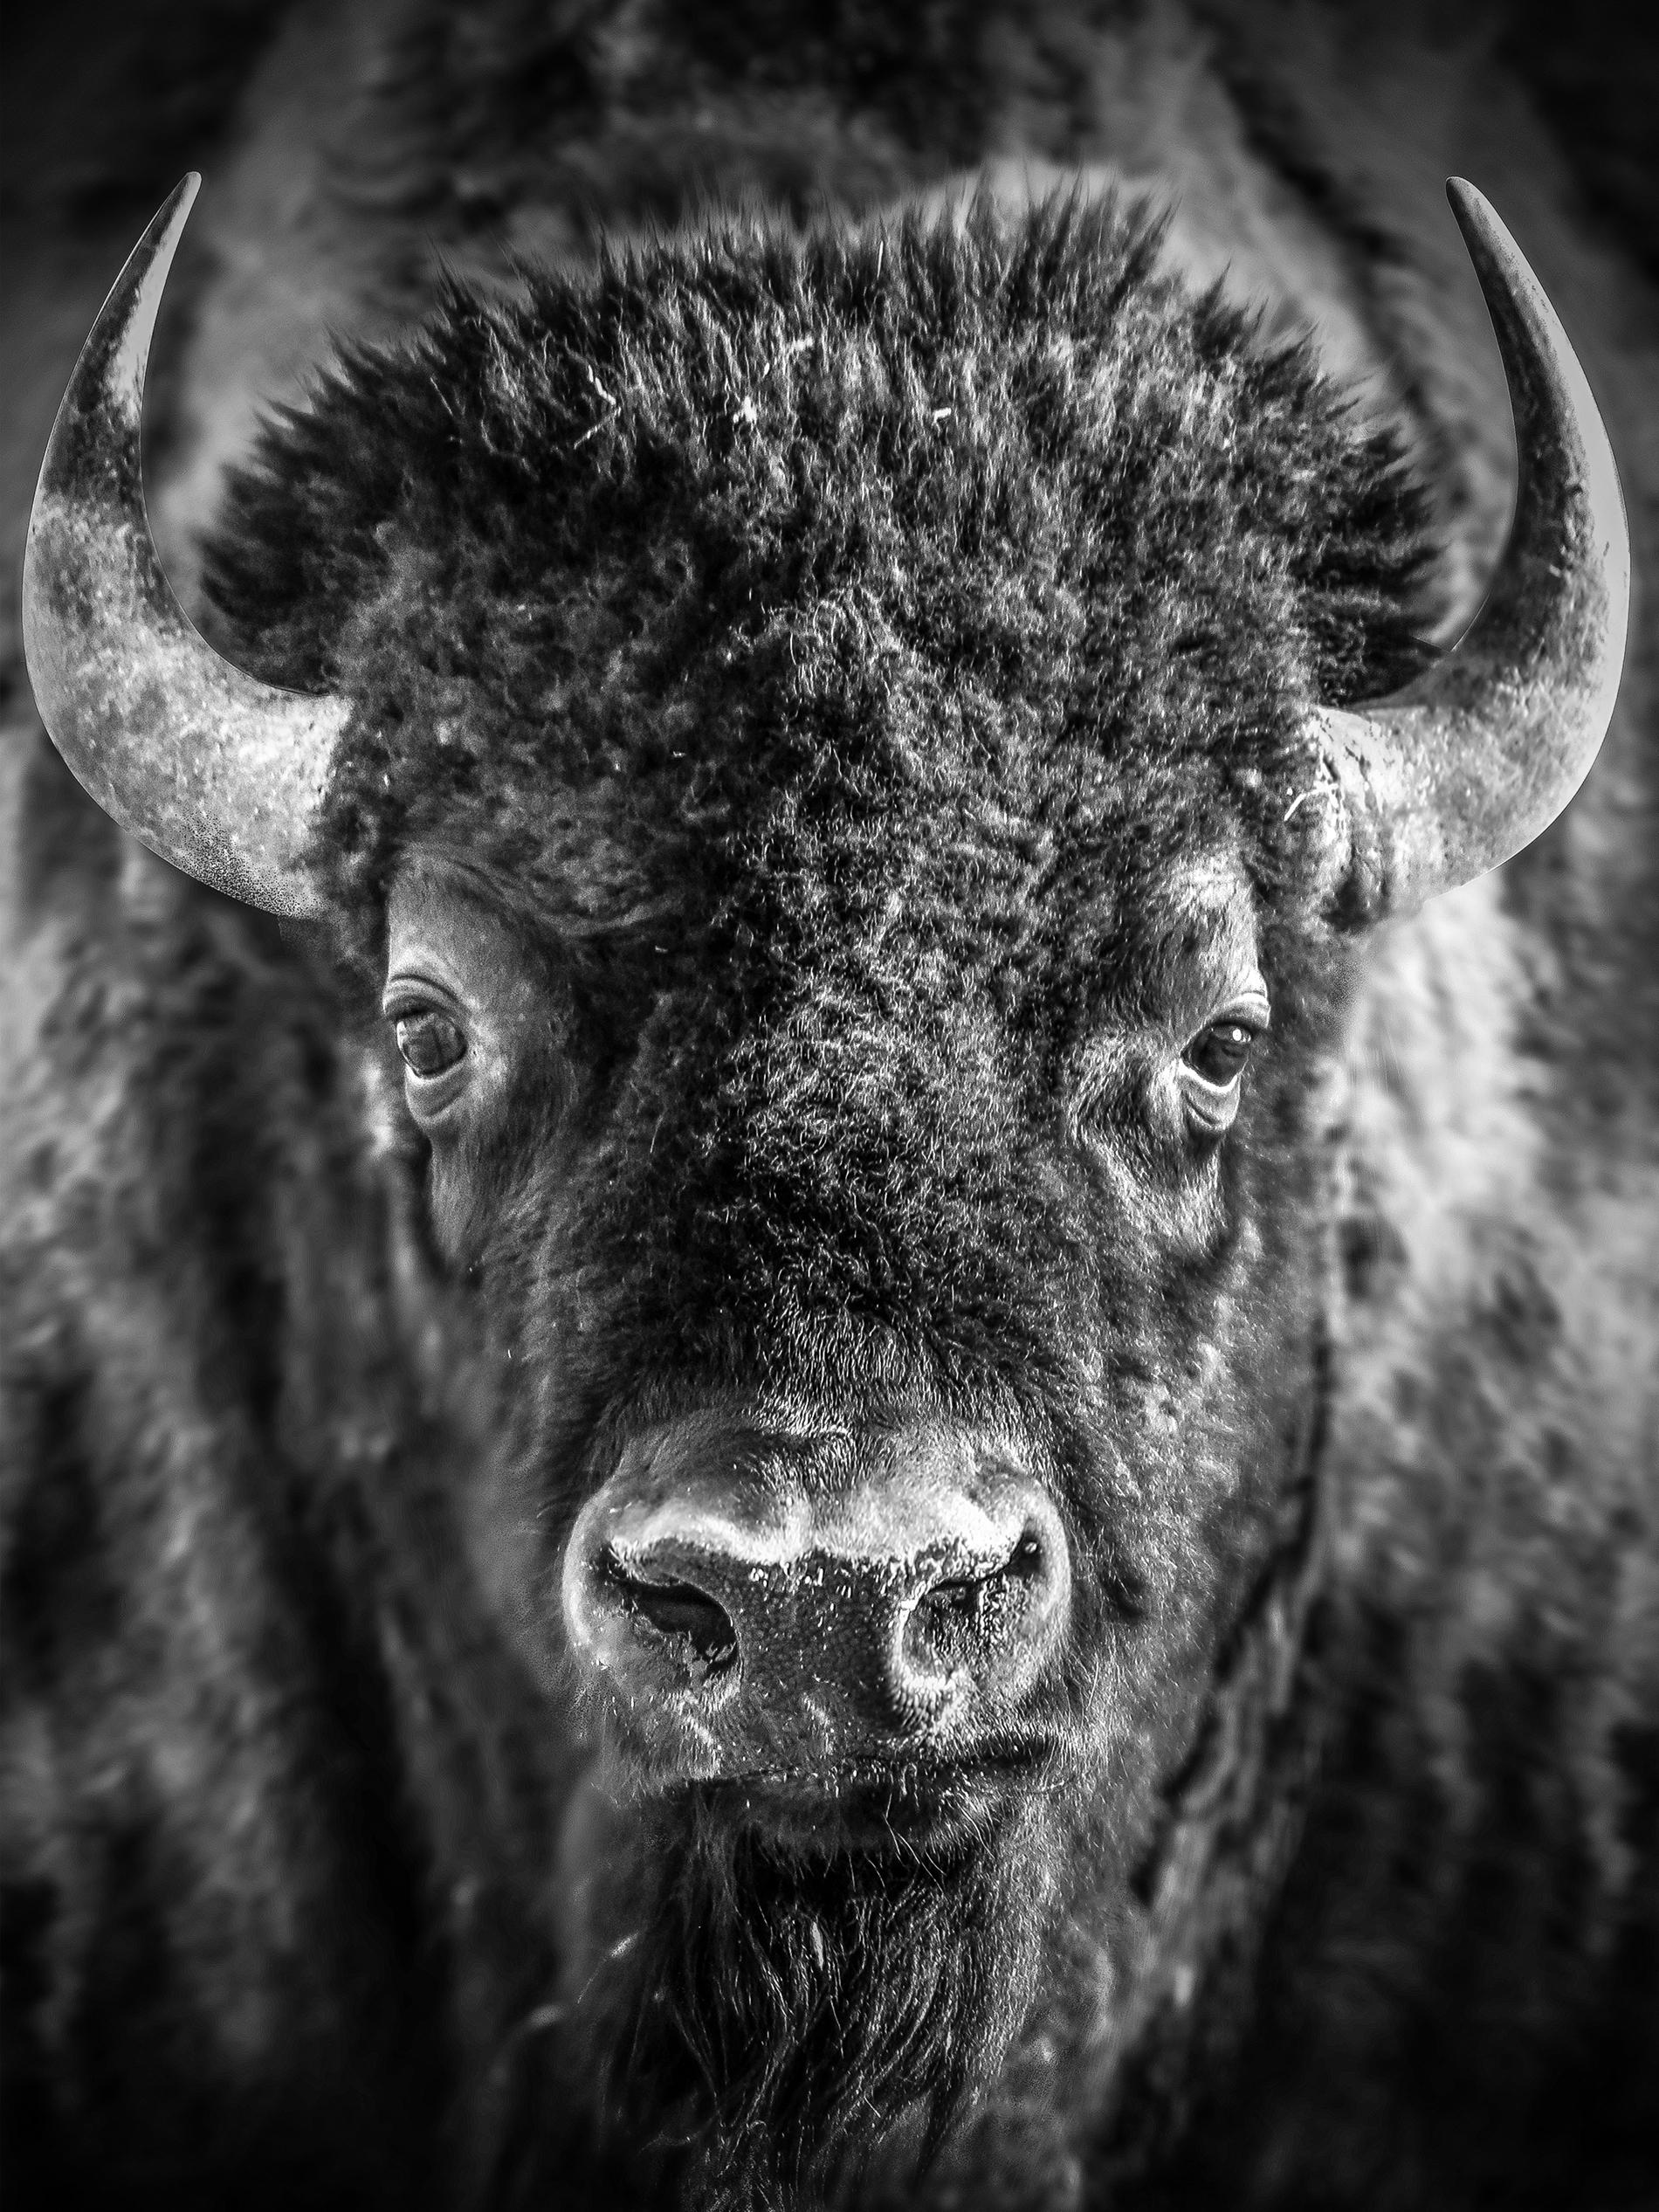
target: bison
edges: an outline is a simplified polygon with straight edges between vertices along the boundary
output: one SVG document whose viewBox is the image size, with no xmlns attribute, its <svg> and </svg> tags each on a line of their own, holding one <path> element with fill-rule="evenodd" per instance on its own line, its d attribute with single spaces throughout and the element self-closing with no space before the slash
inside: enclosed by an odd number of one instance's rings
<svg viewBox="0 0 1659 2212">
<path fill-rule="evenodd" d="M 496 272 L 451 273 L 411 335 L 365 331 L 234 460 L 200 557 L 204 640 L 151 541 L 139 451 L 146 355 L 195 181 L 162 208 L 105 304 L 58 417 L 33 508 L 24 624 L 40 718 L 98 814 L 43 751 L 22 796 L 8 1219 L 6 2053 L 17 2187 L 106 2202 L 758 2207 L 1635 2206 L 1654 2188 L 1659 2039 L 1651 758 L 1625 733 L 1571 823 L 1549 830 L 1598 756 L 1623 665 L 1629 546 L 1612 453 L 1587 380 L 1522 251 L 1471 185 L 1449 196 L 1498 339 L 1519 454 L 1513 528 L 1462 585 L 1436 553 L 1449 511 L 1398 381 L 1451 374 L 1432 287 L 1400 311 L 1409 365 L 1388 389 L 1298 217 L 1264 216 L 1243 282 L 1323 314 L 1330 354 L 1218 279 L 1201 211 L 1012 165 L 941 194 L 917 174 L 854 190 L 843 207 L 716 210 Z M 1067 65 L 1109 114 L 1111 32 L 1077 18 Z M 198 360 L 236 306 L 205 294 Z"/>
</svg>

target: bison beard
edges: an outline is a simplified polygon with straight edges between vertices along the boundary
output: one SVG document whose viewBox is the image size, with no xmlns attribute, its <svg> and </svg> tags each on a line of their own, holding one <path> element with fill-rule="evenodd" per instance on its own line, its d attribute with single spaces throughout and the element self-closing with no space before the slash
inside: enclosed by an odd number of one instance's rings
<svg viewBox="0 0 1659 2212">
<path fill-rule="evenodd" d="M 940 1848 L 908 1848 L 895 1832 L 886 1850 L 809 1857 L 733 1821 L 717 1795 L 698 1790 L 648 1816 L 641 1835 L 627 1922 L 578 2000 L 586 2050 L 596 2027 L 604 2106 L 614 2130 L 684 2149 L 692 2205 L 733 2212 L 791 2201 L 839 2202 L 875 2164 L 896 2184 L 924 2168 L 1005 2049 L 1032 1998 L 1043 1929 L 1039 1885 L 1014 1876 L 1036 1856 L 1022 1845 L 1032 1808 L 1020 1807 Z"/>
</svg>

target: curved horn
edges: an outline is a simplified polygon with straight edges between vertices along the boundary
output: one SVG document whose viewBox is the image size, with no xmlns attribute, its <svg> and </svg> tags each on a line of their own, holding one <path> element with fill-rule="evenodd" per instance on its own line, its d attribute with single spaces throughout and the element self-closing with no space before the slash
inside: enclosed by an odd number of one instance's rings
<svg viewBox="0 0 1659 2212">
<path fill-rule="evenodd" d="M 1590 388 L 1550 303 L 1515 243 L 1484 197 L 1462 178 L 1450 179 L 1447 190 L 1494 323 L 1510 389 L 1518 455 L 1518 494 L 1507 548 L 1477 617 L 1457 644 L 1405 689 L 1354 710 L 1318 710 L 1318 736 L 1346 801 L 1353 837 L 1346 892 L 1368 916 L 1402 912 L 1493 868 L 1529 844 L 1566 805 L 1594 763 L 1613 712 L 1624 654 L 1629 588 L 1629 539 L 1614 458 Z"/>
<path fill-rule="evenodd" d="M 44 724 L 79 782 L 116 822 L 176 867 L 234 898 L 290 916 L 316 912 L 317 901 L 299 862 L 347 703 L 295 693 L 254 680 L 213 651 L 187 618 L 163 572 L 149 532 L 142 487 L 139 434 L 148 348 L 167 274 L 200 180 L 193 172 L 176 188 L 141 239 L 105 302 L 75 369 L 54 424 L 36 493 L 24 562 L 24 634 L 28 669 Z"/>
</svg>

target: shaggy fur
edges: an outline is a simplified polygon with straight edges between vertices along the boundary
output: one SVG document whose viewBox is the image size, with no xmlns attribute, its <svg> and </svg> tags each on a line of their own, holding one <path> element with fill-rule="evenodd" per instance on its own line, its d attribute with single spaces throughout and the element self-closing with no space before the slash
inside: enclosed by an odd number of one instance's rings
<svg viewBox="0 0 1659 2212">
<path fill-rule="evenodd" d="M 854 2199 L 875 2171 L 890 2188 L 913 2181 L 992 2070 L 1034 1995 L 1043 1903 L 1040 1886 L 1014 1880 L 1020 1823 L 1010 1850 L 984 1822 L 950 1855 L 918 1850 L 872 1863 L 845 1855 L 802 1859 L 733 1829 L 715 1806 L 694 1802 L 679 1816 L 651 1822 L 640 1862 L 645 1893 L 634 1903 L 635 1945 L 582 1991 L 615 2069 L 604 2098 L 611 2133 L 671 2146 L 688 2200 L 739 2206 Z"/>
<path fill-rule="evenodd" d="M 366 965 L 400 854 L 448 852 L 542 951 L 569 1104 L 539 1140 L 521 1120 L 497 1144 L 491 1204 L 464 1248 L 514 1382 L 503 1406 L 516 1472 L 490 1518 L 539 1526 L 514 1610 L 537 1653 L 564 1531 L 616 1437 L 669 1405 L 770 1389 L 835 1419 L 879 1397 L 971 1422 L 1000 1405 L 1051 1469 L 1078 1547 L 1076 1650 L 1032 1720 L 1058 1747 L 1055 1802 L 1016 1823 L 995 1806 L 967 1855 L 905 1871 L 856 1848 L 813 1876 L 781 1868 L 710 1801 L 617 1835 L 621 1964 L 584 1983 L 587 2093 L 648 2127 L 689 2132 L 706 2183 L 743 2202 L 848 2183 L 847 2125 L 894 2184 L 997 2068 L 1057 1934 L 1014 1872 L 1103 1851 L 1109 1863 L 1145 1851 L 1152 1788 L 1199 1721 L 1199 1653 L 1233 1618 L 1284 1472 L 1239 1402 L 1270 1409 L 1309 1361 L 1304 1292 L 1267 1287 L 1291 1263 L 1286 1169 L 1332 954 L 1297 897 L 1320 846 L 1318 814 L 1290 804 L 1318 775 L 1300 729 L 1308 701 L 1385 690 L 1419 661 L 1408 620 L 1422 553 L 1416 508 L 1394 447 L 1318 380 L 1304 349 L 1260 346 L 1243 317 L 1157 279 L 1146 220 L 1058 201 L 1012 224 L 983 198 L 965 217 L 793 238 L 759 228 L 678 238 L 494 311 L 458 294 L 412 347 L 355 357 L 237 484 L 209 571 L 241 651 L 282 680 L 335 685 L 352 698 L 319 852 Z M 1160 1019 L 1203 930 L 1189 871 L 1224 857 L 1263 899 L 1264 958 L 1284 1010 L 1276 1074 L 1259 1084 L 1254 1165 L 1200 1163 L 1145 1129 L 1139 1075 L 1091 1075 L 1106 1039 Z M 810 1973 L 794 1926 L 806 1914 L 826 1961 Z"/>
<path fill-rule="evenodd" d="M 459 293 L 407 348 L 355 358 L 231 494 L 209 569 L 235 649 L 273 676 L 359 699 L 322 839 L 342 896 L 375 899 L 402 844 L 436 837 L 519 881 L 548 919 L 600 930 L 709 872 L 708 907 L 788 866 L 794 840 L 774 860 L 750 821 L 762 796 L 832 777 L 825 804 L 861 800 L 872 815 L 860 869 L 887 882 L 912 841 L 902 796 L 924 765 L 930 808 L 995 764 L 1006 794 L 1063 793 L 1068 816 L 1036 824 L 1083 847 L 1130 822 L 1162 853 L 1207 843 L 1222 798 L 1243 810 L 1257 867 L 1278 862 L 1276 795 L 1310 764 L 1293 734 L 1298 707 L 1385 692 L 1414 667 L 1411 586 L 1423 562 L 1420 520 L 1390 442 L 1316 376 L 1306 347 L 1263 347 L 1218 294 L 1194 307 L 1154 269 L 1159 232 L 1145 217 L 1061 200 L 1014 228 L 983 198 L 964 219 L 812 235 L 733 230 L 664 241 L 570 284 L 528 273 L 523 303 L 495 310 Z M 608 781 L 629 791 L 628 835 L 603 846 Z M 898 880 L 920 930 L 949 887 Z M 525 798 L 553 778 L 566 795 L 552 823 Z M 1032 929 L 1003 920 L 1010 964 Z"/>
<path fill-rule="evenodd" d="M 224 266 L 258 240 L 360 327 L 410 281 L 403 223 L 472 223 L 446 176 L 568 247 L 577 184 L 614 212 L 678 210 L 707 177 L 871 196 L 940 174 L 945 141 L 1102 157 L 1041 104 L 1062 81 L 1120 169 L 1183 178 L 1172 232 L 1100 205 L 840 224 L 713 221 L 550 275 L 448 285 L 418 338 L 356 347 L 234 485 L 210 558 L 227 644 L 251 665 L 353 697 L 321 855 L 343 927 L 344 968 L 120 849 L 46 768 L 24 794 L 8 1254 L 5 1659 L 7 2187 L 134 2201 L 636 2206 L 1353 2207 L 1644 2202 L 1655 2165 L 1653 1407 L 1651 872 L 1632 837 L 1652 768 L 1626 723 L 1563 837 L 1377 946 L 1310 912 L 1301 706 L 1387 687 L 1462 572 L 1422 572 L 1423 509 L 1397 458 L 1407 437 L 1464 552 L 1498 524 L 1501 411 L 1448 260 L 1435 119 L 1466 65 L 1370 58 L 1354 90 L 1323 17 L 1233 24 L 1213 68 L 1169 10 L 929 16 L 974 45 L 930 122 L 928 35 L 903 36 L 876 112 L 847 42 L 765 38 L 740 83 L 716 13 L 547 19 L 503 4 L 472 21 L 402 7 L 361 86 L 336 59 L 251 130 Z M 898 1406 L 1016 1435 L 1063 1507 L 1079 1581 L 1064 1661 L 1029 1714 L 1043 1757 L 964 1796 L 919 1774 L 898 1802 L 846 1802 L 807 1839 L 706 1790 L 664 1794 L 565 1670 L 552 1590 L 573 1514 L 642 1425 L 764 1388 L 805 1417 Z M 443 851 L 520 932 L 552 1054 L 442 1224 L 448 1280 L 424 1244 L 422 1147 L 387 1092 L 373 1010 L 386 881 L 411 848 Z M 1243 886 L 1275 1005 L 1237 1127 L 1202 1160 L 1147 1120 L 1155 1025 L 1190 975 L 1208 866 Z M 1208 221 L 1252 288 L 1316 306 L 1337 358 L 1387 365 L 1364 410 L 1171 260 L 1215 274 Z M 212 449 L 250 328 L 237 286 L 205 273 L 182 380 Z M 1540 143 L 1483 77 L 1473 111 L 1519 154 L 1492 185 L 1545 243 L 1563 235 Z M 1590 370 L 1638 471 L 1641 369 L 1603 341 Z M 306 202 L 307 148 L 334 128 L 325 220 L 268 221 L 258 176 Z M 1627 291 L 1558 258 L 1545 277 L 1592 341 Z M 552 79 L 556 133 L 491 104 Z M 1388 149 L 1421 127 L 1433 191 Z"/>
</svg>

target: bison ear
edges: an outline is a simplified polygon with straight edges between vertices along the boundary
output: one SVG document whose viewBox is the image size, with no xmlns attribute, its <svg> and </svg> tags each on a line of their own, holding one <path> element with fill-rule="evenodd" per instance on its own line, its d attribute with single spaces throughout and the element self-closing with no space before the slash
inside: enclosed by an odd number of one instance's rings
<svg viewBox="0 0 1659 2212">
<path fill-rule="evenodd" d="M 1494 323 L 1508 381 L 1518 452 L 1518 494 L 1508 545 L 1479 613 L 1459 643 L 1404 690 L 1353 711 L 1319 710 L 1314 717 L 1319 744 L 1346 800 L 1350 840 L 1339 903 L 1368 917 L 1413 911 L 1428 899 L 1492 869 L 1531 844 L 1565 807 L 1593 766 L 1613 712 L 1625 651 L 1630 569 L 1628 527 L 1613 454 L 1589 385 L 1545 294 L 1504 226 L 1477 190 L 1456 177 L 1447 187 Z"/>
<path fill-rule="evenodd" d="M 293 693 L 254 679 L 215 653 L 188 620 L 163 572 L 148 527 L 139 440 L 148 348 L 167 273 L 200 180 L 192 173 L 176 188 L 139 242 L 104 304 L 78 362 L 54 424 L 35 497 L 24 563 L 23 618 L 26 659 L 38 710 L 52 739 L 85 790 L 120 824 L 176 867 L 232 897 L 287 916 L 315 913 L 318 902 L 302 860 L 347 703 Z"/>
</svg>

